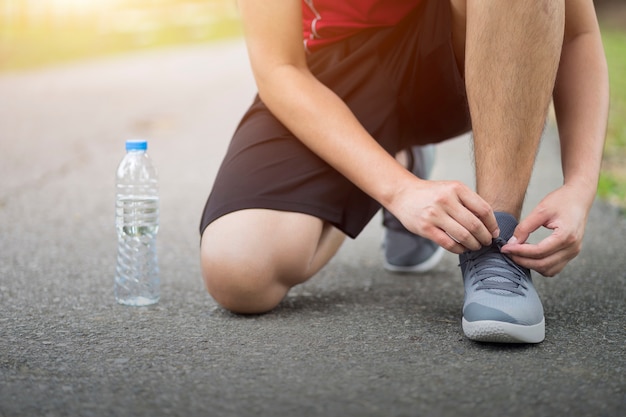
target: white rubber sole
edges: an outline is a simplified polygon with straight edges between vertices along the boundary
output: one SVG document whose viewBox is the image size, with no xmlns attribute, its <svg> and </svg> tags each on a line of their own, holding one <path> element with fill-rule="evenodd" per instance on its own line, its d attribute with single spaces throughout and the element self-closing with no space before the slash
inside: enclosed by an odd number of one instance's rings
<svg viewBox="0 0 626 417">
<path fill-rule="evenodd" d="M 541 343 L 545 338 L 545 319 L 535 325 L 528 326 L 496 321 L 482 321 L 468 322 L 463 318 L 462 323 L 462 327 L 465 334 L 469 339 L 482 342 L 509 343 Z"/>
<path fill-rule="evenodd" d="M 385 259 L 383 262 L 384 269 L 391 272 L 398 273 L 421 273 L 426 272 L 434 268 L 441 260 L 446 250 L 442 247 L 438 247 L 431 257 L 425 261 L 419 264 L 410 266 L 400 266 L 389 264 Z"/>
</svg>

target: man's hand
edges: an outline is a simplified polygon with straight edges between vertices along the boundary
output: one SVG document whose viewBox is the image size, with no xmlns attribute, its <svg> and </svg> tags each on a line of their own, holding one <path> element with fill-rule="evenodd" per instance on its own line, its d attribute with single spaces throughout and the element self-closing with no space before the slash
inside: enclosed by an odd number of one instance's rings
<svg viewBox="0 0 626 417">
<path fill-rule="evenodd" d="M 449 251 L 459 254 L 468 250 L 478 250 L 483 246 L 491 244 L 493 238 L 499 236 L 499 229 L 492 208 L 480 196 L 461 183 L 454 181 L 428 181 L 420 180 L 419 185 L 406 188 L 389 208 L 403 224 L 407 229 L 431 240 Z"/>
<path fill-rule="evenodd" d="M 544 198 L 538 206 L 524 219 L 520 222 L 508 244 L 502 247 L 502 252 L 507 254 L 518 264 L 538 272 L 545 276 L 554 276 L 562 270 L 568 262 L 577 256 L 580 252 L 590 204 L 581 203 L 581 194 L 573 187 L 562 186 Z M 543 226 L 552 230 L 550 235 L 537 244 L 526 243 L 528 236 Z"/>
</svg>

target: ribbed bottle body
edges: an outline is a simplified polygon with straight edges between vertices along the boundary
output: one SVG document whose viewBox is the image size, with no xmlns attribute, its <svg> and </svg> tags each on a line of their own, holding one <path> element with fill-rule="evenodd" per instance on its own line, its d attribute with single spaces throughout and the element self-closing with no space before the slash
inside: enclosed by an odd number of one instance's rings
<svg viewBox="0 0 626 417">
<path fill-rule="evenodd" d="M 116 301 L 122 304 L 134 306 L 142 306 L 157 303 L 160 297 L 160 281 L 156 243 L 159 224 L 159 202 L 157 173 L 145 151 L 129 151 L 117 169 L 115 219 L 117 234 L 117 260 L 114 291 Z"/>
</svg>

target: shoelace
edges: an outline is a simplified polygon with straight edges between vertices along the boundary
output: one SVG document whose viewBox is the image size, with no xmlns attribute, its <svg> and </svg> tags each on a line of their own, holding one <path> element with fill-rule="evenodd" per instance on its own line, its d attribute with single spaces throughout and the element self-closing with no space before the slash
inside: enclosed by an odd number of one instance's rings
<svg viewBox="0 0 626 417">
<path fill-rule="evenodd" d="M 472 285 L 478 285 L 475 290 L 502 290 L 511 292 L 520 295 L 524 295 L 523 290 L 527 289 L 526 281 L 527 277 L 526 273 L 526 269 L 518 265 L 500 251 L 501 247 L 507 244 L 501 237 L 493 240 L 491 245 L 474 252 L 470 253 L 461 265 L 467 264 L 468 269 L 467 273 L 471 274 L 473 280 Z"/>
</svg>

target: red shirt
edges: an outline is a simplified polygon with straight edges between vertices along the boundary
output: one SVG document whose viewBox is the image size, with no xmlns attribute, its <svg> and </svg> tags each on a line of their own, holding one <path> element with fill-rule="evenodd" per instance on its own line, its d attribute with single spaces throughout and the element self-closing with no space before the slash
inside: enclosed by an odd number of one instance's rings
<svg viewBox="0 0 626 417">
<path fill-rule="evenodd" d="M 422 0 L 302 0 L 303 18 L 303 33 L 305 49 L 310 52 L 322 46 L 327 45 L 350 36 L 365 28 L 392 26 L 396 24 L 411 12 Z"/>
</svg>

